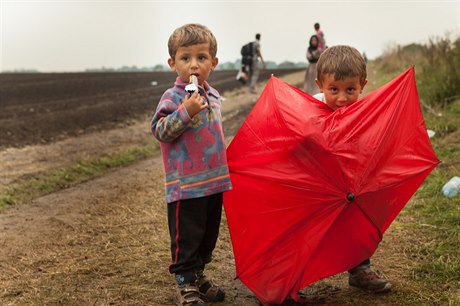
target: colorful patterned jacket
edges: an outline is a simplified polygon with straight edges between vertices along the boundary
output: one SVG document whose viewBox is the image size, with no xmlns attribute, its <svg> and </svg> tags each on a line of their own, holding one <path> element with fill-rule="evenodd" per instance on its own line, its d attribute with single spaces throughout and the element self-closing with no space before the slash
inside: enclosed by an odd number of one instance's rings
<svg viewBox="0 0 460 306">
<path fill-rule="evenodd" d="M 185 107 L 182 103 L 182 99 L 186 96 L 185 83 L 178 77 L 173 88 L 166 90 L 159 102 L 151 123 L 151 130 L 155 138 L 159 140 L 165 171 L 165 181 L 166 201 L 169 203 L 184 199 L 196 198 L 226 191 L 232 188 L 227 164 L 226 151 L 222 127 L 221 106 L 221 98 L 218 92 L 205 81 L 204 86 L 204 92 L 200 89 L 200 95 L 210 104 L 210 110 L 206 109 L 195 115 L 193 119 L 189 117 Z"/>
</svg>

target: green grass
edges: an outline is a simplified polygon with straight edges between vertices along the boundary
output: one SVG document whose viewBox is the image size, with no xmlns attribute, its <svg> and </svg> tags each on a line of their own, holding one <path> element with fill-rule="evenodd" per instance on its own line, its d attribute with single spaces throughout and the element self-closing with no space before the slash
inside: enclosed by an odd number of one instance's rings
<svg viewBox="0 0 460 306">
<path fill-rule="evenodd" d="M 440 191 L 443 185 L 454 175 L 460 175 L 460 99 L 441 110 L 442 117 L 431 114 L 425 114 L 426 127 L 435 131 L 436 135 L 431 139 L 433 147 L 441 163 L 428 177 L 418 190 L 411 205 L 406 206 L 402 213 L 411 215 L 417 222 L 411 225 L 413 231 L 419 235 L 419 242 L 408 246 L 407 255 L 411 258 L 422 258 L 414 268 L 411 275 L 413 280 L 423 286 L 432 286 L 431 293 L 438 292 L 429 300 L 433 303 L 438 303 L 444 305 L 460 305 L 460 194 L 453 198 L 445 198 Z"/>
<path fill-rule="evenodd" d="M 99 176 L 112 170 L 146 158 L 153 155 L 158 154 L 158 143 L 142 147 L 131 147 L 119 153 L 115 153 L 100 157 L 94 157 L 82 159 L 71 165 L 65 167 L 59 168 L 43 173 L 39 173 L 27 178 L 23 178 L 12 187 L 6 189 L 0 190 L 0 208 L 22 202 L 50 193 L 73 186 Z"/>
</svg>

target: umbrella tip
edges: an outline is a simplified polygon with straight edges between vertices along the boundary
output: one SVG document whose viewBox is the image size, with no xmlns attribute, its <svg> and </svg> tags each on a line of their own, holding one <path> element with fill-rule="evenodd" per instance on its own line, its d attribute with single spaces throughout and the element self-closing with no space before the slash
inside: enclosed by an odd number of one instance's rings
<svg viewBox="0 0 460 306">
<path fill-rule="evenodd" d="M 349 192 L 348 194 L 347 192 L 347 200 L 350 202 L 354 200 L 355 196 L 353 193 Z"/>
</svg>

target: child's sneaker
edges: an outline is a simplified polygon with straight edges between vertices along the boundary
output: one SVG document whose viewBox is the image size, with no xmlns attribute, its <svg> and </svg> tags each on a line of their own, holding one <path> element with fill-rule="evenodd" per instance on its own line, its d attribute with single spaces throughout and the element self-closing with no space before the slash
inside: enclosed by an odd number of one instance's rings
<svg viewBox="0 0 460 306">
<path fill-rule="evenodd" d="M 198 289 L 198 287 L 196 283 L 188 283 L 177 287 L 177 293 L 175 299 L 175 304 L 178 306 L 196 306 L 205 305 L 205 303 L 202 298 L 202 296 Z"/>
<path fill-rule="evenodd" d="M 387 292 L 391 290 L 391 283 L 387 280 L 381 277 L 368 266 L 362 266 L 349 271 L 349 285 L 368 291 L 375 293 L 383 293 Z"/>
<path fill-rule="evenodd" d="M 219 302 L 224 300 L 225 298 L 225 293 L 223 289 L 213 283 L 213 281 L 205 276 L 202 272 L 203 271 L 199 271 L 197 274 L 198 277 L 197 281 L 197 285 L 204 301 L 209 302 Z"/>
</svg>

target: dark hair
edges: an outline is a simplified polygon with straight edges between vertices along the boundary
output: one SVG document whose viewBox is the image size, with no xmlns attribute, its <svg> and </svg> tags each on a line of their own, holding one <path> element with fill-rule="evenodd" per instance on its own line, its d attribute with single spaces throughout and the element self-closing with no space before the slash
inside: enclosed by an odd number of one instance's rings
<svg viewBox="0 0 460 306">
<path fill-rule="evenodd" d="M 320 24 L 319 23 L 315 23 L 314 26 L 314 27 L 317 31 L 320 27 Z"/>
<path fill-rule="evenodd" d="M 261 34 L 257 33 L 255 36 L 256 39 L 259 40 L 260 40 Z"/>
<path fill-rule="evenodd" d="M 320 83 L 323 82 L 326 75 L 332 75 L 337 80 L 342 80 L 348 77 L 359 77 L 360 83 L 361 85 L 365 84 L 367 76 L 366 67 L 366 63 L 360 52 L 354 47 L 343 45 L 338 45 L 327 48 L 324 52 L 322 52 L 317 63 L 317 78 Z"/>
</svg>

